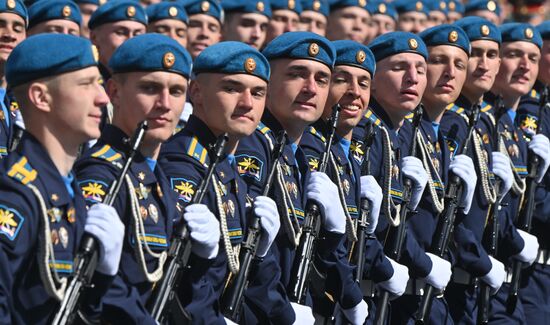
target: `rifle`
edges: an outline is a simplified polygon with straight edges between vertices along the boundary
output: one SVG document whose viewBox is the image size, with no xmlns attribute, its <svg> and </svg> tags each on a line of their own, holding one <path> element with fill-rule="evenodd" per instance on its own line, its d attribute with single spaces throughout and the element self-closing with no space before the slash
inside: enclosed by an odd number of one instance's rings
<svg viewBox="0 0 550 325">
<path fill-rule="evenodd" d="M 171 258 L 170 262 L 166 268 L 165 273 L 160 283 L 154 293 L 150 302 L 151 316 L 160 324 L 165 324 L 170 319 L 175 319 L 177 323 L 187 323 L 191 321 L 191 318 L 180 303 L 177 294 L 176 289 L 183 272 L 187 268 L 192 246 L 189 232 L 185 223 L 181 222 L 177 227 L 171 240 L 168 254 Z M 206 190 L 211 182 L 215 169 L 223 154 L 225 146 L 228 140 L 228 135 L 225 133 L 217 138 L 215 145 L 211 146 L 209 154 L 210 156 L 210 164 L 204 177 L 193 197 L 191 204 L 196 204 L 201 203 L 206 193 Z"/>
<path fill-rule="evenodd" d="M 54 325 L 72 324 L 76 315 L 75 311 L 84 288 L 89 287 L 98 262 L 98 244 L 94 237 L 86 233 L 82 237 L 79 250 L 75 258 L 75 271 L 70 283 L 66 290 L 59 309 L 51 323 Z M 142 141 L 148 126 L 147 121 L 143 121 L 138 126 L 132 138 L 129 139 L 130 149 L 127 154 L 127 158 L 118 178 L 113 181 L 103 203 L 109 206 L 112 206 L 120 190 L 130 166 Z"/>
<path fill-rule="evenodd" d="M 306 209 L 305 218 L 302 229 L 302 233 L 299 245 L 296 252 L 295 262 L 292 269 L 292 272 L 289 296 L 290 300 L 299 304 L 305 304 L 307 288 L 309 283 L 309 275 L 313 265 L 313 261 L 316 248 L 316 242 L 320 232 L 321 226 L 321 216 L 319 207 L 313 200 L 308 200 L 306 204 Z M 333 108 L 328 139 L 321 160 L 319 167 L 319 172 L 325 172 L 329 161 L 331 147 L 334 140 L 336 128 L 341 108 L 338 103 Z"/>
<path fill-rule="evenodd" d="M 390 229 L 388 238 L 395 238 L 395 240 L 391 243 L 386 242 L 384 246 L 388 249 L 387 256 L 397 261 L 400 259 L 407 228 L 406 225 L 407 216 L 411 212 L 409 205 L 412 195 L 412 180 L 404 176 L 403 182 L 403 186 L 401 208 L 399 218 L 399 225 Z M 380 294 L 376 305 L 377 307 L 375 318 L 375 324 L 386 324 L 387 311 L 391 292 L 383 290 Z M 417 144 L 417 139 L 416 135 L 418 131 L 423 112 L 423 107 L 421 103 L 415 110 L 412 123 L 413 129 L 413 138 L 411 142 L 410 153 L 411 156 L 416 156 Z"/>
<path fill-rule="evenodd" d="M 526 200 L 519 214 L 518 219 L 519 224 L 517 228 L 530 233 L 533 214 L 535 207 L 535 192 L 538 184 L 536 182 L 536 176 L 540 160 L 536 154 L 530 152 L 528 157 L 529 159 L 529 174 L 527 175 Z M 517 304 L 520 279 L 522 268 L 522 262 L 514 259 L 512 269 L 512 277 L 510 290 L 506 305 L 507 310 L 510 314 L 514 311 Z M 546 86 L 541 95 L 539 106 L 539 122 L 537 126 L 536 133 L 538 134 L 542 132 L 542 123 L 545 111 L 550 104 L 548 101 L 548 89 Z"/>
<path fill-rule="evenodd" d="M 451 173 L 449 185 L 446 191 L 444 200 L 445 204 L 445 210 L 440 214 L 438 224 L 435 233 L 437 236 L 433 243 L 432 253 L 437 256 L 443 258 L 447 252 L 450 241 L 454 230 L 456 215 L 464 193 L 461 179 L 457 176 Z M 415 323 L 419 325 L 427 323 L 430 314 L 435 288 L 429 284 L 425 284 L 424 293 L 417 314 Z M 477 123 L 480 115 L 480 108 L 479 104 L 474 104 L 470 112 L 467 137 L 463 146 L 454 154 L 457 155 L 467 153 Z"/>
<path fill-rule="evenodd" d="M 370 201 L 366 198 L 361 198 L 360 203 L 360 218 L 358 221 L 357 226 L 358 239 L 354 259 L 356 267 L 355 280 L 358 284 L 361 282 L 363 275 L 365 242 L 367 237 L 366 230 L 368 223 L 368 218 L 371 212 Z M 374 139 L 375 132 L 373 123 L 369 122 L 364 126 L 365 135 L 363 143 L 365 146 L 364 158 L 361 167 L 361 175 L 370 175 L 370 160 L 369 158 L 370 148 Z"/>
<path fill-rule="evenodd" d="M 498 237 L 499 226 L 498 215 L 501 208 L 502 193 L 500 191 L 501 180 L 495 175 L 495 180 L 494 187 L 497 192 L 497 197 L 495 203 L 492 205 L 488 221 L 487 229 L 485 231 L 485 235 L 489 236 L 489 246 L 487 249 L 488 256 L 496 257 L 497 253 Z M 482 281 L 481 280 L 480 287 L 477 321 L 478 324 L 487 324 L 489 320 L 490 312 L 491 289 L 489 285 Z M 495 101 L 495 127 L 493 143 L 493 152 L 499 151 L 500 137 L 499 130 L 498 132 L 500 118 L 505 113 L 502 101 L 502 96 L 498 95 Z"/>
<path fill-rule="evenodd" d="M 229 287 L 226 291 L 222 299 L 224 310 L 224 315 L 234 321 L 238 323 L 245 290 L 248 285 L 248 277 L 252 261 L 256 253 L 257 247 L 261 238 L 260 218 L 254 214 L 248 228 L 246 241 L 242 243 L 241 247 L 240 264 L 240 270 L 236 277 L 231 283 Z M 273 163 L 267 177 L 264 188 L 261 195 L 266 197 L 269 193 L 279 164 L 278 161 L 282 154 L 286 140 L 286 131 L 281 131 L 277 138 L 277 142 L 271 153 L 271 160 Z"/>
</svg>

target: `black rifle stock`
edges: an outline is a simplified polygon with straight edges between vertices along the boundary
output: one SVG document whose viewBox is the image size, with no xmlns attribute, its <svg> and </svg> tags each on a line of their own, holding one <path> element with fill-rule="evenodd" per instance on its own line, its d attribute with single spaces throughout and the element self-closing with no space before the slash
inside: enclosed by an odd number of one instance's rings
<svg viewBox="0 0 550 325">
<path fill-rule="evenodd" d="M 442 258 L 446 255 L 449 243 L 452 237 L 455 224 L 456 214 L 463 196 L 462 180 L 454 174 L 450 174 L 450 180 L 444 197 L 445 207 L 444 211 L 440 215 L 435 233 L 437 237 L 434 240 L 431 251 L 435 255 Z M 431 306 L 436 289 L 431 284 L 426 284 L 416 318 L 416 324 L 427 324 L 431 310 Z M 479 119 L 480 106 L 477 104 L 472 106 L 469 117 L 469 123 L 467 137 L 462 147 L 458 149 L 455 155 L 464 154 L 468 152 L 469 146 L 477 123 Z"/>
<path fill-rule="evenodd" d="M 164 324 L 168 322 L 170 317 L 175 318 L 178 323 L 187 323 L 191 321 L 190 317 L 181 305 L 177 296 L 176 289 L 181 278 L 182 273 L 188 265 L 192 245 L 186 223 L 182 221 L 176 229 L 170 243 L 169 253 L 170 261 L 164 272 L 163 278 L 157 286 L 150 301 L 151 305 L 150 311 L 153 318 L 160 324 Z M 224 149 L 228 139 L 228 134 L 223 134 L 217 138 L 215 145 L 209 149 L 210 161 L 206 174 L 194 195 L 190 204 L 194 204 L 201 203 L 206 193 L 216 167 L 223 155 Z"/>
<path fill-rule="evenodd" d="M 69 285 L 66 290 L 64 297 L 61 303 L 60 308 L 54 317 L 51 325 L 61 325 L 73 323 L 76 313 L 79 300 L 83 290 L 90 285 L 92 277 L 95 271 L 98 260 L 98 244 L 95 238 L 85 232 L 80 243 L 80 247 L 75 259 L 75 263 L 74 274 Z M 113 181 L 106 196 L 105 197 L 103 203 L 109 206 L 112 206 L 117 196 L 124 181 L 124 179 L 147 130 L 147 121 L 143 121 L 138 126 L 133 136 L 129 141 L 130 147 L 125 163 L 118 178 Z"/>
<path fill-rule="evenodd" d="M 530 233 L 534 210 L 535 208 L 535 194 L 537 186 L 536 180 L 536 176 L 540 161 L 539 157 L 530 151 L 528 156 L 529 162 L 529 173 L 527 176 L 526 199 L 524 205 L 519 211 L 517 228 Z M 509 295 L 507 301 L 507 312 L 512 313 L 515 309 L 517 304 L 520 280 L 523 263 L 514 259 L 512 269 L 512 277 Z M 548 101 L 548 89 L 546 86 L 541 95 L 539 107 L 539 117 L 536 132 L 538 134 L 542 132 L 542 123 L 545 111 L 550 104 Z"/>
<path fill-rule="evenodd" d="M 308 200 L 306 204 L 305 215 L 305 219 L 302 228 L 302 233 L 299 245 L 296 252 L 295 261 L 292 272 L 289 296 L 290 300 L 299 304 L 305 304 L 306 295 L 308 286 L 310 272 L 312 268 L 316 247 L 316 243 L 321 227 L 321 216 L 319 206 L 313 200 Z M 319 172 L 325 172 L 329 160 L 331 147 L 334 140 L 335 133 L 339 115 L 341 108 L 339 104 L 333 106 L 329 137 L 327 141 L 319 167 Z"/>
<path fill-rule="evenodd" d="M 400 260 L 403 245 L 406 234 L 406 222 L 408 214 L 411 212 L 409 205 L 412 195 L 412 188 L 413 184 L 411 179 L 404 177 L 403 180 L 403 186 L 401 208 L 399 218 L 399 225 L 395 227 L 390 227 L 388 238 L 395 238 L 394 242 L 385 242 L 384 245 L 386 253 L 389 257 L 396 261 Z M 387 316 L 389 300 L 390 300 L 390 292 L 383 290 L 381 292 L 376 305 L 377 307 L 375 318 L 375 324 L 385 324 Z M 411 142 L 410 155 L 412 156 L 416 156 L 417 144 L 417 137 L 416 137 L 423 114 L 423 108 L 421 103 L 415 110 L 412 125 L 413 123 L 413 138 Z"/>
<path fill-rule="evenodd" d="M 222 299 L 224 308 L 224 315 L 235 322 L 238 322 L 244 297 L 244 292 L 248 284 L 248 278 L 251 264 L 256 252 L 261 236 L 261 231 L 260 218 L 254 215 L 248 228 L 246 240 L 241 244 L 240 263 L 240 268 L 239 272 L 233 281 L 229 285 Z M 271 157 L 272 165 L 267 177 L 264 188 L 261 195 L 266 197 L 269 193 L 276 174 L 279 158 L 281 157 L 286 141 L 286 131 L 281 131 L 277 137 L 277 142 L 271 153 Z"/>
</svg>

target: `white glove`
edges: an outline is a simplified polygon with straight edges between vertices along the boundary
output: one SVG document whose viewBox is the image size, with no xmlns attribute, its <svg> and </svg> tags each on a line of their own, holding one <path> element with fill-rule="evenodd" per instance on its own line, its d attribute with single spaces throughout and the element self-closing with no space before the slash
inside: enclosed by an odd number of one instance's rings
<svg viewBox="0 0 550 325">
<path fill-rule="evenodd" d="M 238 325 L 238 324 L 225 317 L 224 316 L 225 323 L 228 325 Z"/>
<path fill-rule="evenodd" d="M 538 253 L 539 245 L 538 241 L 536 237 L 522 230 L 518 229 L 518 232 L 524 241 L 524 247 L 521 252 L 512 257 L 522 262 L 526 263 L 530 265 L 535 261 Z"/>
<path fill-rule="evenodd" d="M 361 187 L 361 198 L 367 198 L 370 202 L 370 213 L 368 217 L 367 221 L 366 234 L 373 234 L 375 231 L 377 226 L 381 204 L 383 196 L 382 190 L 375 178 L 371 175 L 370 175 L 360 177 Z"/>
<path fill-rule="evenodd" d="M 514 178 L 511 166 L 511 162 L 509 158 L 504 154 L 500 152 L 492 152 L 493 166 L 493 173 L 501 179 L 501 188 L 499 189 L 502 193 L 502 197 L 504 197 L 512 187 L 512 183 Z"/>
<path fill-rule="evenodd" d="M 481 277 L 481 280 L 488 284 L 492 289 L 492 294 L 495 294 L 499 290 L 503 283 L 505 279 L 506 275 L 504 266 L 501 262 L 490 256 L 489 256 L 492 266 L 491 270 L 485 275 Z"/>
<path fill-rule="evenodd" d="M 445 288 L 450 280 L 452 274 L 451 265 L 448 261 L 430 253 L 426 253 L 432 262 L 432 268 L 427 277 L 426 275 L 425 281 L 437 289 L 441 290 Z"/>
<path fill-rule="evenodd" d="M 276 204 L 271 198 L 264 196 L 257 196 L 254 201 L 254 214 L 260 218 L 260 223 L 262 230 L 261 235 L 256 252 L 256 256 L 263 257 L 266 255 L 278 232 L 280 227 L 280 219 Z"/>
<path fill-rule="evenodd" d="M 315 323 L 315 319 L 313 315 L 313 313 L 310 307 L 291 302 L 291 305 L 295 313 L 295 320 L 294 324 L 297 325 L 305 325 L 309 324 L 313 325 Z"/>
<path fill-rule="evenodd" d="M 539 164 L 539 168 L 537 172 L 537 178 L 536 182 L 539 183 L 541 182 L 550 164 L 550 141 L 545 135 L 541 134 L 536 134 L 531 140 L 528 145 L 529 149 L 535 153 L 539 158 L 541 160 Z"/>
<path fill-rule="evenodd" d="M 403 295 L 406 289 L 409 278 L 408 269 L 405 265 L 400 264 L 389 258 L 388 259 L 392 266 L 394 272 L 391 278 L 385 281 L 378 283 L 378 286 L 396 296 L 400 296 Z"/>
<path fill-rule="evenodd" d="M 84 231 L 94 236 L 97 240 L 100 248 L 99 259 L 96 271 L 111 276 L 115 275 L 118 272 L 123 244 L 125 229 L 124 225 L 120 219 L 119 215 L 113 207 L 100 203 L 90 206 L 88 211 Z"/>
<path fill-rule="evenodd" d="M 425 188 L 428 180 L 428 176 L 426 171 L 422 163 L 418 158 L 411 156 L 407 156 L 402 159 L 401 168 L 403 174 L 411 180 L 414 184 L 413 186 L 411 200 L 409 204 L 410 209 L 414 210 L 419 203 Z"/>
<path fill-rule="evenodd" d="M 312 172 L 308 183 L 306 187 L 306 193 L 307 199 L 313 200 L 319 204 L 320 209 L 324 210 L 324 215 L 323 226 L 328 231 L 344 235 L 346 226 L 346 217 L 341 203 L 340 203 L 338 190 L 336 186 L 325 173 L 317 172 Z"/>
<path fill-rule="evenodd" d="M 216 257 L 218 253 L 220 236 L 220 226 L 219 222 L 213 213 L 209 210 L 207 206 L 203 204 L 191 204 L 185 208 L 183 217 L 186 222 L 189 229 L 192 242 L 192 252 L 198 256 L 207 259 L 212 259 Z"/>
<path fill-rule="evenodd" d="M 468 156 L 462 154 L 454 157 L 454 158 L 451 162 L 449 167 L 452 172 L 462 180 L 464 192 L 463 191 L 462 202 L 459 203 L 461 207 L 463 207 L 465 215 L 469 212 L 473 198 L 477 181 L 477 177 L 472 159 Z"/>
<path fill-rule="evenodd" d="M 335 315 L 339 311 L 341 311 L 350 324 L 355 325 L 363 325 L 368 317 L 368 307 L 367 303 L 362 299 L 356 306 L 348 309 L 343 309 L 337 302 L 335 309 Z"/>
</svg>

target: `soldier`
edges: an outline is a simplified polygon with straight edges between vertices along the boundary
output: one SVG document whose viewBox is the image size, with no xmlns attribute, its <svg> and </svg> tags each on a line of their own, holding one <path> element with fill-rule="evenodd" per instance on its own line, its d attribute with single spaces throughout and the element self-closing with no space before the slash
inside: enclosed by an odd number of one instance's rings
<svg viewBox="0 0 550 325">
<path fill-rule="evenodd" d="M 501 15 L 501 9 L 496 0 L 476 0 L 470 1 L 465 5 L 465 16 L 476 16 L 487 19 L 493 24 L 498 25 L 502 22 Z"/>
<path fill-rule="evenodd" d="M 90 30 L 88 26 L 88 23 L 91 16 L 100 5 L 104 4 L 108 0 L 75 0 L 74 2 L 78 5 L 82 18 L 80 34 L 82 37 L 89 38 L 90 36 Z"/>
<path fill-rule="evenodd" d="M 100 6 L 91 16 L 88 25 L 90 32 L 90 38 L 92 42 L 97 48 L 99 55 L 100 69 L 103 79 L 103 84 L 106 85 L 111 76 L 111 72 L 109 68 L 109 61 L 114 52 L 122 43 L 131 38 L 145 33 L 148 21 L 145 10 L 134 1 L 130 0 L 124 0 L 120 1 L 110 1 Z"/>
<path fill-rule="evenodd" d="M 0 5 L 0 42 L 2 50 L 0 52 L 0 61 L 2 81 L 0 88 L 0 104 L 2 110 L 0 114 L 0 158 L 6 156 L 10 150 L 10 146 L 12 143 L 15 126 L 19 116 L 18 105 L 13 97 L 7 90 L 7 85 L 4 77 L 6 68 L 6 62 L 13 49 L 26 38 L 26 26 L 28 17 L 26 8 L 21 0 L 10 2 L 6 2 Z"/>
<path fill-rule="evenodd" d="M 187 49 L 194 60 L 205 48 L 221 41 L 222 37 L 222 26 L 224 23 L 224 13 L 222 8 L 218 1 L 212 0 L 193 0 L 188 2 L 184 3 L 189 19 L 187 38 Z"/>
<path fill-rule="evenodd" d="M 326 34 L 329 12 L 329 5 L 328 0 L 301 0 L 302 4 L 303 10 L 300 14 L 299 31 L 307 31 L 315 33 L 321 36 L 325 36 Z"/>
<path fill-rule="evenodd" d="M 212 228 L 202 236 L 211 236 L 222 248 L 217 255 L 196 254 L 190 258 L 190 268 L 184 276 L 185 282 L 180 286 L 179 294 L 182 304 L 191 315 L 194 323 L 207 324 L 225 324 L 219 302 L 228 276 L 235 275 L 239 272 L 239 247 L 246 235 L 248 221 L 245 208 L 247 203 L 246 186 L 238 175 L 237 169 L 245 168 L 251 171 L 261 168 L 252 164 L 244 166 L 236 165 L 235 150 L 240 140 L 253 132 L 258 124 L 264 108 L 270 69 L 267 61 L 260 52 L 240 42 L 222 42 L 206 49 L 198 56 L 193 65 L 193 72 L 196 77 L 191 83 L 190 94 L 195 105 L 195 109 L 186 126 L 164 145 L 161 154 L 161 165 L 165 168 L 173 190 L 177 192 L 181 204 L 186 205 L 185 214 L 196 214 L 195 223 L 201 222 L 199 213 L 216 213 L 221 225 L 221 239 L 219 226 Z M 275 204 L 269 197 L 259 196 L 254 199 L 252 212 L 261 220 L 261 237 L 249 275 L 250 283 L 257 291 L 249 293 L 255 303 L 260 304 L 269 297 L 263 295 L 267 287 L 274 284 L 264 281 L 278 270 L 269 268 L 265 257 L 278 231 L 280 223 Z M 208 187 L 203 204 L 188 205 L 201 182 L 210 163 L 207 149 L 226 132 L 228 136 L 228 143 L 225 148 L 224 155 L 214 170 L 213 185 Z"/>
<path fill-rule="evenodd" d="M 17 148 L 5 161 L 1 183 L 0 213 L 1 217 L 0 238 L 0 260 L 3 266 L 0 272 L 1 311 L 0 322 L 7 324 L 46 324 L 50 322 L 64 295 L 68 280 L 73 272 L 73 260 L 84 232 L 95 237 L 100 249 L 99 260 L 93 279 L 94 286 L 84 293 L 79 314 L 84 315 L 88 309 L 100 306 L 99 299 L 109 286 L 118 269 L 124 228 L 113 208 L 101 204 L 87 211 L 84 199 L 79 191 L 72 169 L 80 144 L 99 135 L 100 107 L 107 102 L 107 97 L 99 82 L 100 76 L 90 42 L 75 36 L 45 34 L 31 37 L 17 46 L 7 61 L 6 79 L 22 106 L 22 113 L 27 128 Z"/>
<path fill-rule="evenodd" d="M 225 22 L 223 28 L 223 39 L 227 41 L 240 41 L 258 49 L 262 48 L 266 37 L 267 28 L 271 15 L 271 7 L 268 1 L 245 1 L 234 0 L 224 2 L 223 7 L 226 14 Z"/>
<path fill-rule="evenodd" d="M 187 43 L 188 16 L 183 6 L 178 3 L 162 2 L 148 6 L 146 10 L 149 23 L 147 26 L 147 33 L 157 33 L 165 35 L 177 41 L 181 46 L 186 47 Z"/>
<path fill-rule="evenodd" d="M 549 303 L 547 293 L 550 287 L 550 280 L 548 276 L 548 251 L 549 247 L 547 237 L 549 202 L 548 198 L 550 186 L 550 174 L 547 173 L 538 188 L 535 202 L 536 208 L 533 215 L 532 228 L 531 233 L 537 237 L 540 247 L 535 264 L 531 267 L 523 271 L 520 296 L 524 311 L 526 323 L 533 324 L 547 322 L 550 318 L 548 310 Z M 550 61 L 548 56 L 550 43 L 550 22 L 545 22 L 535 27 L 543 38 L 542 55 L 539 64 L 538 78 L 532 90 L 521 99 L 517 112 L 516 124 L 520 126 L 528 142 L 540 127 L 543 135 L 550 136 L 550 111 L 546 108 L 543 112 L 540 108 L 540 97 L 550 82 Z"/>
<path fill-rule="evenodd" d="M 513 222 L 517 217 L 525 188 L 525 178 L 527 174 L 528 156 L 528 150 L 537 155 L 541 161 L 536 177 L 539 183 L 545 173 L 550 162 L 550 142 L 546 136 L 542 134 L 534 135 L 528 145 L 524 139 L 523 133 L 520 128 L 516 126 L 516 113 L 520 98 L 531 90 L 536 80 L 538 73 L 538 65 L 541 55 L 542 40 L 539 33 L 530 24 L 508 23 L 500 26 L 502 39 L 500 68 L 491 91 L 484 96 L 485 101 L 492 102 L 496 94 L 502 96 L 505 112 L 500 112 L 501 116 L 497 126 L 497 130 L 501 138 L 500 152 L 507 156 L 511 160 L 514 173 L 513 184 L 511 190 L 503 200 L 505 207 L 502 211 L 508 218 L 508 223 L 504 222 L 500 227 L 502 232 L 502 242 L 499 246 L 499 258 L 503 261 L 507 261 L 506 266 L 511 269 L 510 258 L 530 265 L 535 261 L 539 246 L 536 237 L 524 231 L 515 229 Z M 507 279 L 495 297 L 492 301 L 491 322 L 524 322 L 525 318 L 521 304 L 517 304 L 514 310 L 507 310 L 506 305 L 511 279 Z M 499 114 L 496 106 L 493 110 L 495 115 Z"/>
<path fill-rule="evenodd" d="M 272 17 L 269 22 L 268 26 L 266 39 L 264 44 L 266 45 L 274 39 L 284 33 L 298 30 L 299 16 L 302 10 L 302 6 L 300 0 L 271 0 Z"/>
<path fill-rule="evenodd" d="M 448 14 L 447 12 L 448 23 L 453 23 L 460 19 L 464 17 L 465 9 L 464 5 L 463 3 L 459 1 L 452 0 L 447 2 L 447 4 Z"/>
<path fill-rule="evenodd" d="M 369 28 L 370 14 L 367 9 L 367 1 L 363 0 L 339 0 L 337 1 L 333 1 L 330 6 L 330 14 L 328 19 L 327 34 L 327 38 L 331 40 L 352 40 L 363 44 L 369 36 Z"/>
<path fill-rule="evenodd" d="M 453 250 L 456 260 L 453 270 L 453 277 L 446 289 L 445 294 L 454 323 L 476 324 L 476 308 L 477 296 L 476 277 L 491 287 L 494 293 L 502 286 L 505 276 L 503 264 L 493 257 L 489 257 L 485 249 L 481 244 L 486 221 L 490 207 L 496 200 L 492 184 L 493 174 L 498 176 L 503 180 L 502 193 L 506 193 L 511 185 L 509 181 L 512 177 L 509 159 L 499 153 L 493 153 L 491 147 L 492 124 L 486 112 L 491 106 L 483 102 L 483 94 L 491 89 L 500 64 L 499 51 L 501 40 L 500 32 L 496 26 L 487 20 L 479 17 L 466 17 L 455 23 L 467 33 L 471 46 L 471 54 L 468 61 L 466 81 L 456 102 L 448 107 L 441 121 L 440 128 L 452 153 L 463 146 L 468 132 L 468 120 L 473 104 L 480 104 L 482 113 L 475 127 L 474 140 L 468 145 L 472 148 L 469 154 L 475 162 L 478 181 L 470 210 L 466 215 L 458 217 L 463 220 L 459 228 L 465 228 L 470 234 L 465 231 L 462 238 Z"/>
<path fill-rule="evenodd" d="M 429 11 L 428 18 L 426 23 L 425 28 L 429 28 L 434 26 L 438 26 L 446 23 L 448 19 L 447 18 L 448 12 L 449 12 L 447 3 L 443 0 L 424 0 L 425 3 Z"/>
<path fill-rule="evenodd" d="M 397 24 L 397 30 L 414 33 L 419 33 L 425 29 L 429 13 L 427 8 L 423 1 L 398 0 L 393 2 L 393 4 L 398 12 L 399 18 Z"/>
<path fill-rule="evenodd" d="M 395 31 L 398 18 L 397 12 L 393 4 L 382 1 L 376 2 L 369 2 L 367 7 L 371 15 L 371 31 L 370 36 L 366 43 L 370 43 L 371 40 L 375 38 L 386 33 Z"/>
<path fill-rule="evenodd" d="M 76 169 L 80 188 L 89 206 L 103 202 L 110 185 L 120 172 L 128 153 L 128 143 L 125 139 L 131 136 L 141 121 L 147 120 L 149 127 L 114 205 L 126 229 L 120 269 L 113 283 L 103 298 L 101 316 L 102 321 L 150 324 L 155 323 L 144 307 L 155 283 L 160 280 L 174 223 L 180 222 L 180 214 L 176 206 L 176 199 L 162 169 L 156 165 L 161 144 L 171 136 L 185 100 L 191 62 L 190 56 L 177 42 L 163 35 L 145 34 L 124 42 L 114 53 L 109 63 L 113 76 L 106 86 L 114 108 L 112 124 L 105 127 L 97 143 L 77 162 Z M 217 225 L 213 216 L 203 215 L 205 226 Z M 211 243 L 198 242 L 196 250 Z"/>
<path fill-rule="evenodd" d="M 79 8 L 73 1 L 67 0 L 55 0 L 51 1 L 39 1 L 30 6 L 28 11 L 29 15 L 28 36 L 43 33 L 56 33 L 69 34 L 77 36 L 80 35 L 80 26 L 82 22 L 82 17 Z"/>
</svg>

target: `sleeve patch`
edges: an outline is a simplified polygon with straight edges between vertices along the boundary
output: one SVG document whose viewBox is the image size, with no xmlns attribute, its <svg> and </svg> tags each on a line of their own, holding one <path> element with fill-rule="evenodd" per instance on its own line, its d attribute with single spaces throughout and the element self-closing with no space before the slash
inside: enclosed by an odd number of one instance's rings
<svg viewBox="0 0 550 325">
<path fill-rule="evenodd" d="M 317 171 L 319 168 L 319 160 L 317 157 L 309 155 L 306 156 L 307 158 L 310 171 Z"/>
<path fill-rule="evenodd" d="M 4 235 L 11 241 L 15 240 L 22 226 L 24 219 L 18 211 L 7 207 L 8 206 L 0 205 L 0 234 Z"/>
<path fill-rule="evenodd" d="M 263 168 L 264 163 L 257 157 L 244 154 L 242 154 L 234 157 L 237 165 L 237 170 L 240 176 L 247 176 L 260 181 L 262 176 Z"/>
<path fill-rule="evenodd" d="M 523 131 L 529 135 L 533 135 L 537 133 L 536 132 L 538 125 L 538 118 L 535 116 L 528 114 L 526 115 L 520 115 L 519 120 L 520 118 L 520 126 Z"/>
<path fill-rule="evenodd" d="M 172 189 L 178 194 L 178 199 L 186 203 L 190 203 L 196 191 L 197 183 L 193 181 L 182 178 L 171 178 L 170 180 Z"/>
<path fill-rule="evenodd" d="M 350 146 L 350 150 L 353 158 L 360 164 L 362 164 L 364 157 L 365 154 L 363 146 L 363 142 L 358 140 L 352 139 Z"/>
<path fill-rule="evenodd" d="M 79 181 L 79 186 L 86 201 L 94 203 L 102 203 L 105 197 L 108 192 L 109 185 L 104 182 L 97 180 L 85 180 L 80 182 Z"/>
</svg>

